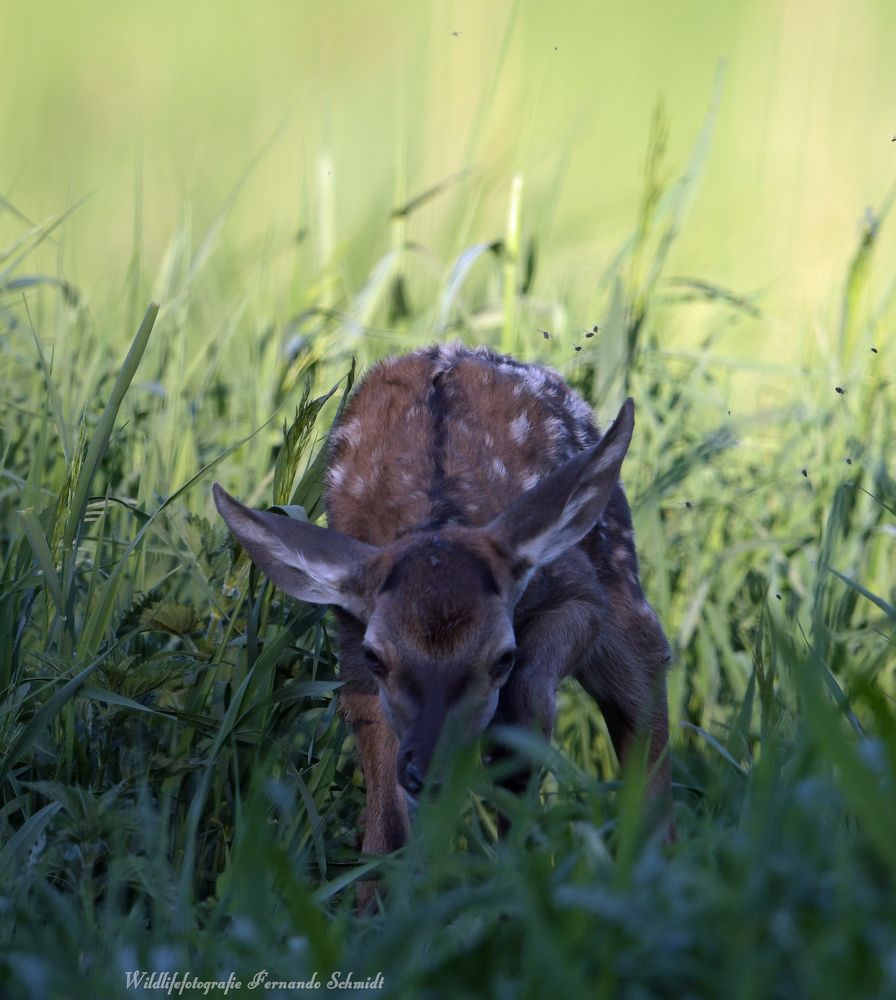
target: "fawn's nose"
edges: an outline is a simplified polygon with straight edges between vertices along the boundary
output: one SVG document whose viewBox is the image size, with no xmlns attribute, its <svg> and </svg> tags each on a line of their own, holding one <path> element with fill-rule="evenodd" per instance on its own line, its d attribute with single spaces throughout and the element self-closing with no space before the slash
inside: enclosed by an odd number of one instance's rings
<svg viewBox="0 0 896 1000">
<path fill-rule="evenodd" d="M 412 751 L 408 751 L 404 754 L 399 771 L 399 782 L 410 795 L 418 797 L 422 791 L 425 777 L 425 773 L 413 756 Z"/>
<path fill-rule="evenodd" d="M 441 781 L 431 776 L 428 778 L 415 761 L 409 761 L 399 777 L 400 784 L 412 798 L 417 799 L 421 796 L 425 779 L 431 795 L 438 795 L 441 788 Z"/>
</svg>

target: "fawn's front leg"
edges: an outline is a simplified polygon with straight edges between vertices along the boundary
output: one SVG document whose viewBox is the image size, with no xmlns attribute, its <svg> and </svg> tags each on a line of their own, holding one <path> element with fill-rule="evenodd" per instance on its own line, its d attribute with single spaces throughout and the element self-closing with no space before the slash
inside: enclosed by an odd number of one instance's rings
<svg viewBox="0 0 896 1000">
<path fill-rule="evenodd" d="M 408 839 L 410 823 L 406 796 L 397 779 L 397 759 L 399 742 L 385 716 L 375 682 L 370 678 L 364 665 L 362 652 L 363 626 L 354 618 L 337 611 L 339 624 L 340 678 L 346 682 L 339 696 L 340 711 L 353 729 L 365 783 L 366 797 L 362 851 L 368 855 L 386 855 L 402 847 Z M 370 910 L 374 905 L 379 882 L 372 880 L 357 882 L 358 911 Z"/>
<path fill-rule="evenodd" d="M 536 730 L 550 740 L 556 713 L 556 694 L 560 681 L 575 668 L 593 647 L 601 616 L 601 598 L 593 570 L 583 553 L 573 549 L 562 566 L 555 566 L 535 579 L 518 607 L 515 625 L 517 640 L 517 664 L 502 690 L 493 724 L 518 726 Z M 521 767 L 504 780 L 504 785 L 519 792 L 528 783 L 530 768 Z"/>
<path fill-rule="evenodd" d="M 396 774 L 398 741 L 384 717 L 378 695 L 356 690 L 349 683 L 341 697 L 341 706 L 346 719 L 353 727 L 365 780 L 367 799 L 365 827 L 362 849 L 365 854 L 374 855 L 388 854 L 404 845 L 409 833 L 409 819 L 406 795 L 398 784 Z M 360 910 L 368 909 L 374 902 L 378 883 L 370 881 L 357 883 L 358 906 Z"/>
</svg>

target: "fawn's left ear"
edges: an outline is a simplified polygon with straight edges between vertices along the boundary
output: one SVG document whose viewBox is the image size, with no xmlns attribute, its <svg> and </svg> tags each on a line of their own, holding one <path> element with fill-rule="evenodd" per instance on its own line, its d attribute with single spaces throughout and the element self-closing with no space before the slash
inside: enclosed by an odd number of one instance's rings
<svg viewBox="0 0 896 1000">
<path fill-rule="evenodd" d="M 524 583 L 537 567 L 549 563 L 578 542 L 595 526 L 619 479 L 621 467 L 631 441 L 634 425 L 634 403 L 630 397 L 624 403 L 611 427 L 597 444 L 570 459 L 519 497 L 485 529 L 509 554 L 514 578 Z"/>
<path fill-rule="evenodd" d="M 299 599 L 313 603 L 338 605 L 363 621 L 369 616 L 373 595 L 372 570 L 381 550 L 335 531 L 279 514 L 252 509 L 241 503 L 215 483 L 213 489 L 215 504 L 230 529 L 256 564 L 278 588 Z"/>
</svg>

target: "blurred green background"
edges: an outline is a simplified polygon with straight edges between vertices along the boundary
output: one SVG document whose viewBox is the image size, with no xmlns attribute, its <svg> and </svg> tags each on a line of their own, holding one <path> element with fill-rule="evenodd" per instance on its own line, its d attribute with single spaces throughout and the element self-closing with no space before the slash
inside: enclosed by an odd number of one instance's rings
<svg viewBox="0 0 896 1000">
<path fill-rule="evenodd" d="M 810 330 L 836 299 L 866 205 L 879 204 L 896 173 L 896 78 L 891 71 L 896 38 L 896 5 L 888 2 L 727 2 L 537 3 L 297 2 L 10 2 L 0 2 L 0 60 L 5 84 L 0 93 L 0 193 L 35 223 L 92 194 L 66 225 L 64 271 L 89 299 L 119 293 L 134 246 L 135 215 L 145 279 L 152 284 L 166 247 L 188 210 L 197 231 L 205 230 L 256 155 L 265 150 L 238 198 L 221 238 L 244 252 L 263 250 L 267 294 L 305 280 L 329 249 L 340 251 L 342 266 L 366 272 L 357 254 L 390 243 L 386 209 L 469 167 L 454 187 L 413 214 L 409 237 L 436 248 L 463 225 L 468 244 L 503 231 L 512 176 L 524 175 L 522 226 L 540 233 L 540 293 L 588 304 L 595 282 L 637 217 L 651 114 L 661 97 L 670 123 L 668 164 L 683 167 L 711 100 L 720 61 L 723 65 L 719 111 L 701 190 L 666 274 L 697 275 L 744 293 L 758 293 L 767 321 L 738 331 L 727 347 L 795 357 L 794 323 L 808 319 Z M 22 219 L 0 213 L 0 246 L 22 232 Z M 332 218 L 321 220 L 322 184 L 332 184 Z M 307 256 L 292 253 L 298 231 L 307 231 Z"/>
</svg>

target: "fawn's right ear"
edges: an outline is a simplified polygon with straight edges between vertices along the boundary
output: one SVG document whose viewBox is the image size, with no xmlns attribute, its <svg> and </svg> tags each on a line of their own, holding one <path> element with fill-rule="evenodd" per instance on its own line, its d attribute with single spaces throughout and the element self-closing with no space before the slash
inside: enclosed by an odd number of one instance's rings
<svg viewBox="0 0 896 1000">
<path fill-rule="evenodd" d="M 286 515 L 256 510 L 243 505 L 216 483 L 212 487 L 216 507 L 231 531 L 243 546 L 253 561 L 277 587 L 294 597 L 312 603 L 337 605 L 363 621 L 369 617 L 374 595 L 372 568 L 382 551 L 334 530 L 299 521 Z"/>
</svg>

